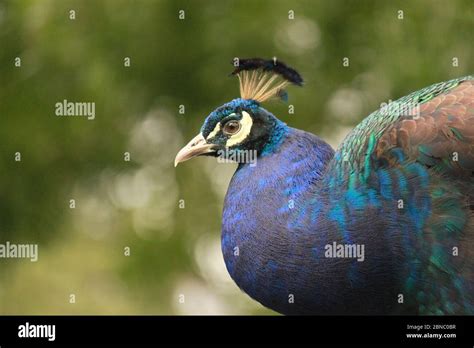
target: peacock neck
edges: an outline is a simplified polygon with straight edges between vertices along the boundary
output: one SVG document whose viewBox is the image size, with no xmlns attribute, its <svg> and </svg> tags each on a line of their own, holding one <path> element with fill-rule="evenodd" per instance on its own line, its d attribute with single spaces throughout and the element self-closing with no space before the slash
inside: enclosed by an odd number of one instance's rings
<svg viewBox="0 0 474 348">
<path fill-rule="evenodd" d="M 274 121 L 274 125 L 269 137 L 267 141 L 260 154 L 261 157 L 269 156 L 279 150 L 287 136 L 290 134 L 291 130 L 285 123 L 272 116 Z"/>
<path fill-rule="evenodd" d="M 317 137 L 309 133 L 288 127 L 280 122 L 275 127 L 271 138 L 257 159 L 256 165 L 241 164 L 236 171 L 230 183 L 224 204 L 222 228 L 222 248 L 227 269 L 237 284 L 251 296 L 263 303 L 266 298 L 276 298 L 287 295 L 296 275 L 290 273 L 282 274 L 289 268 L 283 265 L 297 265 L 304 268 L 308 257 L 300 248 L 305 236 L 301 234 L 299 223 L 309 217 L 309 205 L 324 204 L 324 199 L 320 194 L 317 182 L 321 182 L 327 165 L 335 153 L 330 146 Z M 295 273 L 299 268 L 294 268 Z"/>
</svg>

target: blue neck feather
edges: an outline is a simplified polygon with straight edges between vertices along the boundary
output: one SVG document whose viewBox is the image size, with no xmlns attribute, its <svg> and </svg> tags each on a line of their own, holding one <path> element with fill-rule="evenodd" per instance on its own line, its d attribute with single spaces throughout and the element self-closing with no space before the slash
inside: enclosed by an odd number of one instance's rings
<svg viewBox="0 0 474 348">
<path fill-rule="evenodd" d="M 275 125 L 270 136 L 269 140 L 261 152 L 261 156 L 266 156 L 271 154 L 275 152 L 282 144 L 285 138 L 289 131 L 289 127 L 286 124 L 275 118 Z"/>
<path fill-rule="evenodd" d="M 300 202 L 309 201 L 315 204 L 317 200 L 304 198 L 314 189 L 314 184 L 321 180 L 324 170 L 334 153 L 330 146 L 312 134 L 291 128 L 277 120 L 269 141 L 258 158 L 256 167 L 241 163 L 232 179 L 226 197 L 223 214 L 222 248 L 227 268 L 229 272 L 239 286 L 243 288 L 249 295 L 270 307 L 285 313 L 297 308 L 286 306 L 288 297 L 292 290 L 290 285 L 307 280 L 303 278 L 290 280 L 296 275 L 291 272 L 303 272 L 306 255 L 295 252 L 300 248 L 298 240 L 305 241 L 297 236 L 300 232 L 296 227 L 296 220 L 310 218 Z M 281 303 L 265 303 L 275 298 L 280 298 Z M 312 293 L 313 299 L 318 298 L 317 293 Z"/>
</svg>

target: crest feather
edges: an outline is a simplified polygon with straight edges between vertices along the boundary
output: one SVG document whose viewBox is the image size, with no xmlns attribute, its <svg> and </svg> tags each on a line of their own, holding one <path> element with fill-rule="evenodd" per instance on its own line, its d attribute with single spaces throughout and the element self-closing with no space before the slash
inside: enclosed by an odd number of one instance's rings
<svg viewBox="0 0 474 348">
<path fill-rule="evenodd" d="M 285 99 L 287 95 L 284 88 L 290 84 L 294 84 L 300 86 L 303 84 L 303 80 L 299 73 L 282 62 L 275 60 L 266 60 L 259 58 L 253 58 L 251 59 L 239 59 L 239 65 L 232 73 L 232 75 L 237 75 L 239 79 L 239 83 L 241 98 L 254 100 L 258 102 L 262 102 L 270 99 L 274 97 Z"/>
</svg>

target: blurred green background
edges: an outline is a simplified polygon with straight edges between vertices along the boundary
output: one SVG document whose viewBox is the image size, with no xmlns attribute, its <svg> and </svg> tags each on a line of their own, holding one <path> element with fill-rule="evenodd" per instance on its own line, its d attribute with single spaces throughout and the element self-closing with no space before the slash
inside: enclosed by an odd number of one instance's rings
<svg viewBox="0 0 474 348">
<path fill-rule="evenodd" d="M 433 83 L 473 73 L 474 1 L 462 1 L 261 1 L 70 1 L 40 1 L 0 1 L 0 243 L 39 243 L 39 260 L 0 259 L 0 314 L 273 314 L 243 294 L 228 276 L 220 251 L 220 215 L 226 188 L 235 166 L 218 164 L 212 158 L 199 158 L 173 169 L 174 154 L 196 133 L 205 117 L 217 106 L 239 96 L 237 79 L 229 77 L 233 57 L 276 57 L 299 70 L 305 80 L 305 88 L 289 88 L 289 103 L 271 102 L 265 107 L 290 125 L 316 133 L 336 147 L 353 126 L 381 104 Z M 96 119 L 55 116 L 55 103 L 64 101 L 95 102 Z M 69 209 L 70 198 L 76 200 L 76 209 Z M 130 152 L 131 161 L 124 161 L 124 152 Z M 15 152 L 21 152 L 21 162 L 15 161 Z M 21 58 L 21 67 L 15 66 L 15 57 Z M 124 66 L 124 58 L 130 57 L 130 67 Z M 294 114 L 289 114 L 288 105 L 294 105 Z M 349 66 L 343 66 L 344 57 L 349 58 Z M 180 104 L 185 107 L 184 115 L 179 113 Z M 70 303 L 71 294 L 75 294 L 75 303 Z M 184 9 L 184 19 L 178 18 Z"/>
</svg>

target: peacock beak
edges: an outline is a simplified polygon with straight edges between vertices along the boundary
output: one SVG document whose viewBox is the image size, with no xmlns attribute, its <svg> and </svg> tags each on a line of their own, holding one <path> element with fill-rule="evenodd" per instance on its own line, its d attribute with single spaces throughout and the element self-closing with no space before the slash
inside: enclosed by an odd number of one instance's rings
<svg viewBox="0 0 474 348">
<path fill-rule="evenodd" d="M 214 144 L 208 144 L 201 133 L 195 137 L 185 146 L 179 151 L 175 158 L 174 163 L 175 167 L 180 163 L 188 160 L 192 158 L 197 156 L 202 155 L 209 153 L 214 152 Z"/>
</svg>

